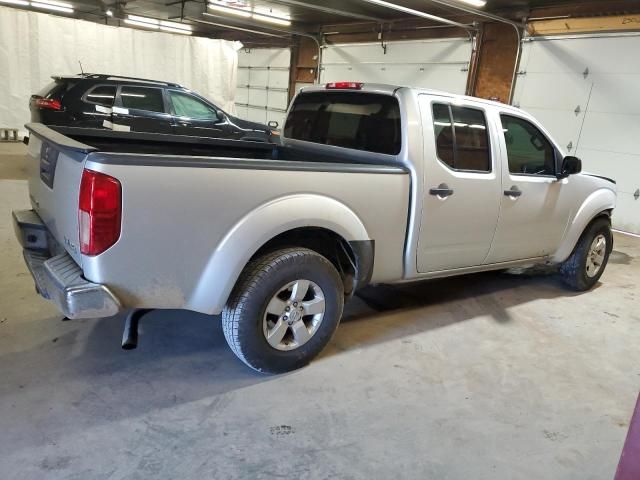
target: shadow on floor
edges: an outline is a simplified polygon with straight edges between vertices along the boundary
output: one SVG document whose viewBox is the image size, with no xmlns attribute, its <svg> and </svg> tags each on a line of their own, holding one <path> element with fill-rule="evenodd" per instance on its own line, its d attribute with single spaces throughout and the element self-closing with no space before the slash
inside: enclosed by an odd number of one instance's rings
<svg viewBox="0 0 640 480">
<path fill-rule="evenodd" d="M 14 337 L 47 339 L 28 348 L 0 355 L 0 395 L 5 406 L 0 405 L 0 415 L 8 415 L 19 405 L 23 411 L 33 411 L 44 397 L 48 404 L 62 406 L 77 419 L 73 422 L 79 428 L 131 418 L 157 410 L 213 397 L 214 403 L 224 401 L 225 393 L 281 378 L 256 373 L 237 360 L 226 344 L 222 331 L 220 318 L 183 311 L 157 310 L 142 319 L 138 349 L 124 352 L 120 347 L 125 315 L 95 320 L 73 320 L 60 324 L 60 317 L 33 319 L 28 324 L 16 326 Z M 487 314 L 502 323 L 511 321 L 509 307 L 543 298 L 576 295 L 562 287 L 555 277 L 484 273 L 473 275 L 404 285 L 367 287 L 347 306 L 342 326 L 322 356 L 326 358 L 341 352 L 442 327 Z M 27 444 L 37 441 L 24 438 Z"/>
</svg>

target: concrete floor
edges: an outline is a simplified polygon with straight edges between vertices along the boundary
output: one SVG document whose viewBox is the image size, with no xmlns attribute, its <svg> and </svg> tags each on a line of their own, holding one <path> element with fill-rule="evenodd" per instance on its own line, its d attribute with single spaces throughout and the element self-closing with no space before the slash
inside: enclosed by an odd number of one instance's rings
<svg viewBox="0 0 640 480">
<path fill-rule="evenodd" d="M 18 156 L 0 155 L 0 241 L 0 479 L 250 479 L 283 478 L 306 479 L 612 479 L 640 385 L 640 240 L 617 235 L 615 250 L 601 284 L 591 292 L 579 295 L 566 291 L 554 276 L 483 274 L 398 287 L 369 288 L 348 306 L 346 317 L 327 350 L 308 367 L 288 375 L 265 377 L 250 370 L 236 359 L 225 344 L 219 318 L 177 311 L 157 311 L 144 320 L 140 348 L 127 353 L 119 348 L 124 317 L 62 322 L 57 310 L 36 295 L 10 226 L 10 210 L 28 206 L 26 185 L 22 177 Z"/>
</svg>

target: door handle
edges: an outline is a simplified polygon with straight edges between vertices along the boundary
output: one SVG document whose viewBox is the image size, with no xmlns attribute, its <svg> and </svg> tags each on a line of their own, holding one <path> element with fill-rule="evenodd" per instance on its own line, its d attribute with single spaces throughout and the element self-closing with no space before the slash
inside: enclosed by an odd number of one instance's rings
<svg viewBox="0 0 640 480">
<path fill-rule="evenodd" d="M 514 199 L 521 196 L 522 195 L 522 191 L 516 186 L 512 186 L 510 190 L 505 190 L 503 195 L 508 196 L 514 198 Z"/>
<path fill-rule="evenodd" d="M 448 185 L 444 183 L 443 183 L 438 186 L 438 187 L 429 189 L 429 193 L 430 195 L 437 196 L 441 198 L 445 198 L 450 196 L 454 194 L 454 191 L 448 187 Z"/>
</svg>

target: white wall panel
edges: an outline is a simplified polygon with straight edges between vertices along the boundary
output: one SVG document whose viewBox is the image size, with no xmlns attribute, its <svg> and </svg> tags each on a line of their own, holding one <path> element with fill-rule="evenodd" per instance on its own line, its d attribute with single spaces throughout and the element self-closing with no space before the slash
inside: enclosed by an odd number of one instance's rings
<svg viewBox="0 0 640 480">
<path fill-rule="evenodd" d="M 541 38 L 525 41 L 520 68 L 515 90 L 514 103 L 537 117 L 563 147 L 572 144 L 572 153 L 582 158 L 585 171 L 607 176 L 617 180 L 619 196 L 613 220 L 616 228 L 640 234 L 640 200 L 634 199 L 634 194 L 640 187 L 640 150 L 638 149 L 640 134 L 640 63 L 635 60 L 640 50 L 640 33 L 622 34 L 604 34 Z"/>
<path fill-rule="evenodd" d="M 401 41 L 387 43 L 386 54 L 379 43 L 345 44 L 332 45 L 323 50 L 321 74 L 321 83 L 336 81 L 362 81 L 372 83 L 383 83 L 418 87 L 449 91 L 453 93 L 464 93 L 466 88 L 471 51 L 471 42 L 467 39 L 449 39 L 443 40 Z"/>
<path fill-rule="evenodd" d="M 239 51 L 239 59 L 238 90 L 247 91 L 247 96 L 241 95 L 237 97 L 237 104 L 238 112 L 242 111 L 244 116 L 240 117 L 263 123 L 270 121 L 277 121 L 281 128 L 285 110 L 288 105 L 288 97 L 290 58 L 290 49 L 273 49 L 243 49 Z"/>
<path fill-rule="evenodd" d="M 50 75 L 65 75 L 79 73 L 78 61 L 81 61 L 85 72 L 89 72 L 141 77 L 176 82 L 196 91 L 228 111 L 233 111 L 239 43 L 180 35 L 108 26 L 95 23 L 4 7 L 0 7 L 0 127 L 19 128 L 29 121 L 28 99 L 30 95 L 40 90 L 51 81 Z"/>
</svg>

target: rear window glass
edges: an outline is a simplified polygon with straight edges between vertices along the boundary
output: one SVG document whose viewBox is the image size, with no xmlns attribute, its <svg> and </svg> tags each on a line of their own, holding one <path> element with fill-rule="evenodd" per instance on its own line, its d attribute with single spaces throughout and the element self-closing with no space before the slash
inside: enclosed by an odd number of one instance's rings
<svg viewBox="0 0 640 480">
<path fill-rule="evenodd" d="M 164 112 L 164 105 L 163 101 L 162 90 L 158 88 L 123 86 L 120 93 L 122 105 L 125 108 L 142 110 L 156 112 Z"/>
<path fill-rule="evenodd" d="M 395 97 L 386 95 L 346 92 L 310 92 L 298 96 L 290 112 L 285 125 L 284 134 L 288 138 L 383 154 L 399 154 L 401 147 L 401 127 L 399 105 Z"/>
<path fill-rule="evenodd" d="M 85 98 L 88 102 L 105 106 L 110 107 L 113 105 L 116 93 L 116 86 L 97 86 L 92 89 L 86 94 Z"/>
<path fill-rule="evenodd" d="M 64 94 L 72 88 L 77 83 L 66 79 L 58 79 L 51 82 L 39 91 L 36 95 L 45 98 L 50 98 L 61 99 Z"/>
</svg>

